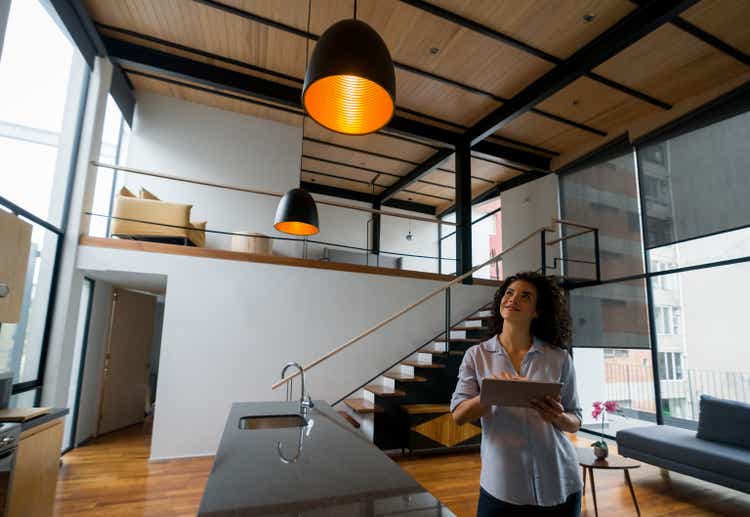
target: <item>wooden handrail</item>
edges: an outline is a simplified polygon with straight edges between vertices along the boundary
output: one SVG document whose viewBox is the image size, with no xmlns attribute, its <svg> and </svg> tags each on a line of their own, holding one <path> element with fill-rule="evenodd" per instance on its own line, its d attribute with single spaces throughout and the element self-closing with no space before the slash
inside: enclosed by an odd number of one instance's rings
<svg viewBox="0 0 750 517">
<path fill-rule="evenodd" d="M 103 163 L 92 159 L 90 163 L 95 166 L 142 175 L 200 185 L 236 191 L 281 198 L 284 194 L 276 192 L 258 189 L 254 189 L 226 184 L 206 181 L 167 174 L 135 168 Z M 427 217 L 415 216 L 388 211 L 369 208 L 331 201 L 323 200 L 316 200 L 317 204 L 325 205 L 361 211 L 388 216 L 451 226 L 457 226 L 457 223 Z"/>
<path fill-rule="evenodd" d="M 591 226 L 586 225 L 579 223 L 573 222 L 568 220 L 560 219 L 553 219 L 553 223 L 558 223 L 564 225 L 572 226 L 575 227 L 588 229 L 589 231 L 593 231 L 598 230 L 598 228 Z"/>
<path fill-rule="evenodd" d="M 544 231 L 556 231 L 549 227 L 540 227 L 502 252 L 454 279 L 447 283 L 435 289 L 415 302 L 358 335 L 352 338 L 343 344 L 308 364 L 303 366 L 303 370 L 308 370 L 335 355 L 406 313 L 449 288 L 453 285 L 467 278 L 477 271 L 492 263 L 502 259 L 505 254 L 513 250 L 532 239 L 534 237 Z M 295 373 L 278 381 L 272 385 L 272 389 L 276 389 L 286 383 L 290 381 L 300 374 L 298 370 Z"/>
</svg>

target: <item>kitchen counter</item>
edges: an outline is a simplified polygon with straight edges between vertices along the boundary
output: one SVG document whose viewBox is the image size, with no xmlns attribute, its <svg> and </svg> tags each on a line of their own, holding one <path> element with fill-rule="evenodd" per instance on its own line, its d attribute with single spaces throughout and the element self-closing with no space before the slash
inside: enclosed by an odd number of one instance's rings
<svg viewBox="0 0 750 517">
<path fill-rule="evenodd" d="M 29 430 L 46 423 L 66 416 L 70 411 L 66 408 L 54 408 L 48 413 L 21 423 L 21 431 L 22 433 Z"/>
<path fill-rule="evenodd" d="M 299 414 L 299 402 L 235 403 L 230 412 L 200 506 L 199 516 L 275 516 L 330 517 L 359 515 L 376 516 L 381 515 L 419 517 L 433 516 L 454 517 L 452 513 L 388 457 L 354 429 L 324 401 L 317 401 L 308 416 L 308 426 L 301 428 L 264 429 L 245 430 L 239 427 L 241 417 Z"/>
</svg>

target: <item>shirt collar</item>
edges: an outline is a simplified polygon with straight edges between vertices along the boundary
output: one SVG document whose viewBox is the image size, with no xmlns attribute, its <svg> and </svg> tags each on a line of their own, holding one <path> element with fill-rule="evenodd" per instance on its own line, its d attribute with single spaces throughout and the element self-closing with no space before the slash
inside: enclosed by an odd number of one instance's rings
<svg viewBox="0 0 750 517">
<path fill-rule="evenodd" d="M 486 351 L 506 355 L 505 348 L 499 343 L 499 337 L 496 335 L 483 343 L 482 345 Z M 527 353 L 542 353 L 545 343 L 534 335 L 533 338 L 532 345 Z"/>
</svg>

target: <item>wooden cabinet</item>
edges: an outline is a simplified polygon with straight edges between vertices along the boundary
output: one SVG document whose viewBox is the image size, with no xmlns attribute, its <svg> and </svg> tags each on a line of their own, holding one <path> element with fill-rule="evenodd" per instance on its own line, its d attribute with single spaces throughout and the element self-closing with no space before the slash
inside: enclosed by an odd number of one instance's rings
<svg viewBox="0 0 750 517">
<path fill-rule="evenodd" d="M 64 419 L 59 418 L 22 432 L 18 447 L 9 503 L 9 517 L 41 517 L 52 516 L 59 468 L 64 425 Z"/>
<path fill-rule="evenodd" d="M 14 323 L 18 322 L 24 292 L 26 272 L 28 265 L 31 232 L 32 228 L 30 224 L 3 210 L 0 210 L 0 322 Z"/>
</svg>

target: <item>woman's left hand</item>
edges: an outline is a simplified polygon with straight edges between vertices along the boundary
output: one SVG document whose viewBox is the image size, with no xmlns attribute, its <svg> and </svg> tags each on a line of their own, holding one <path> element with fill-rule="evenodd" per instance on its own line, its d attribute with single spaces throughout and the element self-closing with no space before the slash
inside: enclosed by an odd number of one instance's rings
<svg viewBox="0 0 750 517">
<path fill-rule="evenodd" d="M 553 397 L 548 395 L 541 399 L 535 399 L 531 401 L 531 407 L 536 409 L 542 419 L 547 422 L 554 423 L 564 413 L 564 409 L 561 403 L 561 396 Z"/>
</svg>

